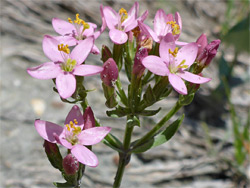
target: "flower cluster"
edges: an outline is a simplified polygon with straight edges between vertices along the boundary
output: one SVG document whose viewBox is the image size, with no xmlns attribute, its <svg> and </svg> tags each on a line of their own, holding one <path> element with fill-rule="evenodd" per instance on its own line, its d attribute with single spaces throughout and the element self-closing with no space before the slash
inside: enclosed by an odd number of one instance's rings
<svg viewBox="0 0 250 188">
<path fill-rule="evenodd" d="M 94 167 L 98 165 L 98 160 L 96 156 L 91 150 L 91 146 L 103 140 L 106 145 L 118 151 L 120 158 L 117 175 L 115 179 L 114 187 L 119 187 L 124 169 L 132 153 L 143 152 L 169 140 L 177 130 L 184 116 L 169 126 L 171 130 L 169 134 L 167 129 L 161 133 L 160 130 L 164 125 L 181 107 L 190 103 L 200 84 L 207 83 L 212 79 L 201 76 L 203 69 L 209 65 L 216 54 L 220 43 L 218 39 L 208 43 L 206 35 L 202 34 L 195 42 L 188 43 L 183 41 L 179 41 L 183 30 L 181 17 L 179 13 L 167 14 L 161 8 L 155 13 L 153 29 L 143 22 L 147 19 L 148 11 L 139 16 L 139 5 L 137 1 L 128 12 L 123 7 L 117 12 L 109 6 L 100 6 L 102 24 L 100 29 L 93 23 L 84 21 L 77 13 L 74 19 L 70 18 L 66 21 L 59 18 L 53 18 L 52 23 L 54 30 L 60 36 L 53 36 L 45 35 L 42 44 L 43 50 L 49 61 L 38 66 L 27 69 L 28 74 L 37 79 L 52 79 L 56 86 L 55 91 L 59 94 L 62 101 L 75 104 L 79 102 L 84 112 L 84 116 L 77 105 L 73 106 L 66 119 L 63 127 L 47 121 L 39 120 L 34 121 L 36 130 L 45 141 L 44 145 L 46 153 L 52 165 L 60 170 L 67 182 L 64 186 L 72 186 L 79 187 L 79 183 L 84 171 L 83 165 Z M 87 95 L 89 91 L 84 88 L 84 76 L 100 75 L 103 91 L 106 101 L 105 105 L 109 108 L 116 108 L 105 113 L 109 116 L 122 117 L 127 115 L 127 122 L 123 143 L 113 135 L 109 134 L 111 127 L 102 127 L 96 120 L 92 111 L 87 102 Z M 172 88 L 181 95 L 174 108 L 150 131 L 143 137 L 132 144 L 130 143 L 134 126 L 140 126 L 139 116 L 153 116 L 161 110 L 146 110 L 150 106 L 166 97 L 172 92 Z M 113 44 L 112 51 L 105 44 L 100 51 L 94 43 L 106 29 L 109 29 L 109 37 Z M 87 64 L 86 61 L 90 53 L 97 55 L 101 54 L 102 66 L 92 65 Z M 127 93 L 123 89 L 119 74 L 124 67 L 129 83 Z M 57 145 L 61 145 L 68 149 L 67 155 L 63 160 Z M 160 140 L 164 136 L 169 139 Z M 70 97 L 75 100 L 68 100 Z"/>
</svg>

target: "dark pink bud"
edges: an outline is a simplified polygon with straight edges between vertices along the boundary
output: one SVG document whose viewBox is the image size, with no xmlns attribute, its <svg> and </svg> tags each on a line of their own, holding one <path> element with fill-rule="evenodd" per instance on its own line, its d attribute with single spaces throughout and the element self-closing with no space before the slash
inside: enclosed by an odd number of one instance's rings
<svg viewBox="0 0 250 188">
<path fill-rule="evenodd" d="M 103 45 L 102 48 L 102 55 L 101 59 L 104 63 L 105 62 L 110 58 L 112 57 L 112 54 L 110 50 L 107 46 Z"/>
<path fill-rule="evenodd" d="M 43 145 L 45 149 L 45 152 L 50 155 L 51 154 L 55 154 L 59 152 L 58 149 L 57 145 L 54 143 L 49 142 L 46 140 L 44 140 L 44 144 Z"/>
<path fill-rule="evenodd" d="M 101 78 L 103 82 L 106 86 L 113 87 L 114 87 L 114 85 L 118 77 L 118 72 L 119 74 L 118 68 L 114 60 L 112 59 L 114 58 L 109 58 L 103 65 L 104 70 L 101 73 Z"/>
<path fill-rule="evenodd" d="M 87 129 L 95 127 L 95 120 L 93 112 L 91 108 L 91 107 L 88 106 L 85 111 L 83 116 L 84 122 L 84 128 L 82 129 Z"/>
<path fill-rule="evenodd" d="M 77 159 L 71 154 L 68 154 L 63 160 L 63 168 L 64 170 L 67 175 L 73 175 L 78 171 L 79 167 L 79 163 Z"/>
<path fill-rule="evenodd" d="M 197 40 L 196 42 L 198 45 L 198 52 L 197 56 L 199 56 L 204 49 L 208 44 L 206 34 L 203 33 Z"/>
<path fill-rule="evenodd" d="M 143 58 L 144 58 L 148 55 L 148 51 L 147 48 L 145 48 L 141 47 L 136 53 L 134 61 L 133 72 L 133 74 L 138 75 L 136 76 L 141 77 L 144 72 L 145 68 L 141 62 L 142 62 Z"/>
<path fill-rule="evenodd" d="M 198 54 L 197 61 L 203 66 L 208 66 L 213 58 L 214 58 L 216 54 L 219 47 L 221 41 L 218 39 L 216 40 L 215 40 L 208 44 L 202 51 L 199 55 Z"/>
</svg>

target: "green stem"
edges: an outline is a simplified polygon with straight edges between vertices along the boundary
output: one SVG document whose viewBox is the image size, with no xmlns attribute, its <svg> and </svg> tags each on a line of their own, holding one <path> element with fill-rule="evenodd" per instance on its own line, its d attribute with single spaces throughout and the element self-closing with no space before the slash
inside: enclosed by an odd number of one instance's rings
<svg viewBox="0 0 250 188">
<path fill-rule="evenodd" d="M 133 129 L 134 126 L 130 126 L 130 123 L 127 123 L 124 135 L 124 139 L 123 146 L 124 150 L 123 153 L 119 153 L 119 163 L 113 186 L 113 188 L 119 188 L 122 180 L 123 175 L 125 170 L 125 166 L 129 163 L 130 156 L 131 155 L 126 152 L 129 150 Z M 127 122 L 130 122 L 129 119 L 133 118 L 133 116 L 128 116 L 127 118 Z"/>
<path fill-rule="evenodd" d="M 144 143 L 155 135 L 165 124 L 182 106 L 179 102 L 180 101 L 177 101 L 174 107 L 159 121 L 161 122 L 159 122 L 155 125 L 151 131 L 150 131 L 140 139 L 137 141 L 133 147 L 134 148 L 139 146 Z"/>
<path fill-rule="evenodd" d="M 121 101 L 126 107 L 127 105 L 127 97 L 122 87 L 122 86 L 119 76 L 116 82 L 116 85 L 120 95 Z"/>
</svg>

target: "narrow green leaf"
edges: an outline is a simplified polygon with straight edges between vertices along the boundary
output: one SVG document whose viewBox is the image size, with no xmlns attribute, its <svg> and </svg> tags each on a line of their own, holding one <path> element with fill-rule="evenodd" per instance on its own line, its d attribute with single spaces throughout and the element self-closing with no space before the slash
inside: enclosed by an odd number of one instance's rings
<svg viewBox="0 0 250 188">
<path fill-rule="evenodd" d="M 156 109 L 158 110 L 144 110 L 141 112 L 136 113 L 143 116 L 153 116 L 158 113 L 161 109 L 161 108 Z"/>
<path fill-rule="evenodd" d="M 170 140 L 174 135 L 176 133 L 184 118 L 184 113 L 183 115 L 171 124 L 164 130 L 157 134 L 157 135 L 150 139 L 145 143 L 132 149 L 131 152 L 134 153 L 141 153 L 146 151 L 150 149 L 158 146 Z"/>
<path fill-rule="evenodd" d="M 110 111 L 106 111 L 106 114 L 111 117 L 122 117 L 127 115 L 131 113 L 130 110 L 130 109 L 123 107 L 119 106 L 114 110 Z"/>
<path fill-rule="evenodd" d="M 55 182 L 53 182 L 54 185 L 59 188 L 72 188 L 75 186 L 67 182 L 63 183 Z"/>
</svg>

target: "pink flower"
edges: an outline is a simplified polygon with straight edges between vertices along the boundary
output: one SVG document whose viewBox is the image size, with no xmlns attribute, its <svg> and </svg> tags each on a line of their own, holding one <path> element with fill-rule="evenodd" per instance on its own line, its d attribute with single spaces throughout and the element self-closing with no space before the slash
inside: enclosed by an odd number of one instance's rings
<svg viewBox="0 0 250 188">
<path fill-rule="evenodd" d="M 42 137 L 49 142 L 54 143 L 58 143 L 71 150 L 71 152 L 75 157 L 81 163 L 95 168 L 98 164 L 98 160 L 95 154 L 86 147 L 84 145 L 90 146 L 98 143 L 110 132 L 111 128 L 109 127 L 95 127 L 84 130 L 84 120 L 80 110 L 78 106 L 74 105 L 66 118 L 64 128 L 56 124 L 47 121 L 39 120 L 35 120 L 35 127 L 37 131 L 40 135 Z"/>
<path fill-rule="evenodd" d="M 109 34 L 111 40 L 116 44 L 121 44 L 125 43 L 128 39 L 128 37 L 127 32 L 131 31 L 133 29 L 138 25 L 137 21 L 139 21 L 139 20 L 143 22 L 146 18 L 148 14 L 148 11 L 145 11 L 142 16 L 138 18 L 139 4 L 140 3 L 136 2 L 135 3 L 128 13 L 124 8 L 119 9 L 119 13 L 118 13 L 110 7 L 107 6 L 103 8 L 104 17 L 106 21 L 107 27 L 110 29 Z"/>
<path fill-rule="evenodd" d="M 186 71 L 194 62 L 196 58 L 198 50 L 198 47 L 196 43 L 190 43 L 186 45 L 179 50 L 176 48 L 175 39 L 173 35 L 169 33 L 161 41 L 159 49 L 160 57 L 151 55 L 146 57 L 142 60 L 142 64 L 148 69 L 152 72 L 157 75 L 164 76 L 168 76 L 169 82 L 178 93 L 185 95 L 187 94 L 187 89 L 183 79 L 192 83 L 200 84 L 205 83 L 211 80 L 210 78 L 205 78 L 191 73 Z"/>
<path fill-rule="evenodd" d="M 75 92 L 76 86 L 76 82 L 75 75 L 80 76 L 89 76 L 94 75 L 100 73 L 103 69 L 102 67 L 91 65 L 86 65 L 82 64 L 85 60 L 89 54 L 92 48 L 94 43 L 94 37 L 89 37 L 82 41 L 80 41 L 78 45 L 73 49 L 71 53 L 67 45 L 65 46 L 55 39 L 53 37 L 46 35 L 43 41 L 43 50 L 45 54 L 52 62 L 47 62 L 36 67 L 28 68 L 27 71 L 32 77 L 40 79 L 51 79 L 56 78 L 56 86 L 60 96 L 63 98 L 67 98 L 71 96 Z"/>
<path fill-rule="evenodd" d="M 139 27 L 140 27 L 143 32 L 147 33 L 147 35 L 151 36 L 155 42 L 160 43 L 160 42 L 168 33 L 172 33 L 176 42 L 177 45 L 186 45 L 187 43 L 177 41 L 179 38 L 181 33 L 182 27 L 182 21 L 179 13 L 177 11 L 175 14 L 175 19 L 172 14 L 166 14 L 163 9 L 159 9 L 156 13 L 154 20 L 154 29 L 153 31 L 150 27 L 143 23 L 139 21 L 138 22 Z"/>
<path fill-rule="evenodd" d="M 54 37 L 62 43 L 67 44 L 70 46 L 78 45 L 79 41 L 84 40 L 89 37 L 93 35 L 96 40 L 104 30 L 106 26 L 105 20 L 103 20 L 103 24 L 100 31 L 95 32 L 96 28 L 97 28 L 96 24 L 88 22 L 86 22 L 83 20 L 79 18 L 79 14 L 76 14 L 76 18 L 73 22 L 70 17 L 69 19 L 68 17 L 68 22 L 60 19 L 58 18 L 53 18 L 52 20 L 52 24 L 55 31 L 62 36 Z M 92 50 L 91 52 L 95 54 L 99 54 L 100 52 L 98 48 L 94 45 Z M 103 10 L 101 5 L 100 9 L 102 16 L 103 14 Z"/>
</svg>

